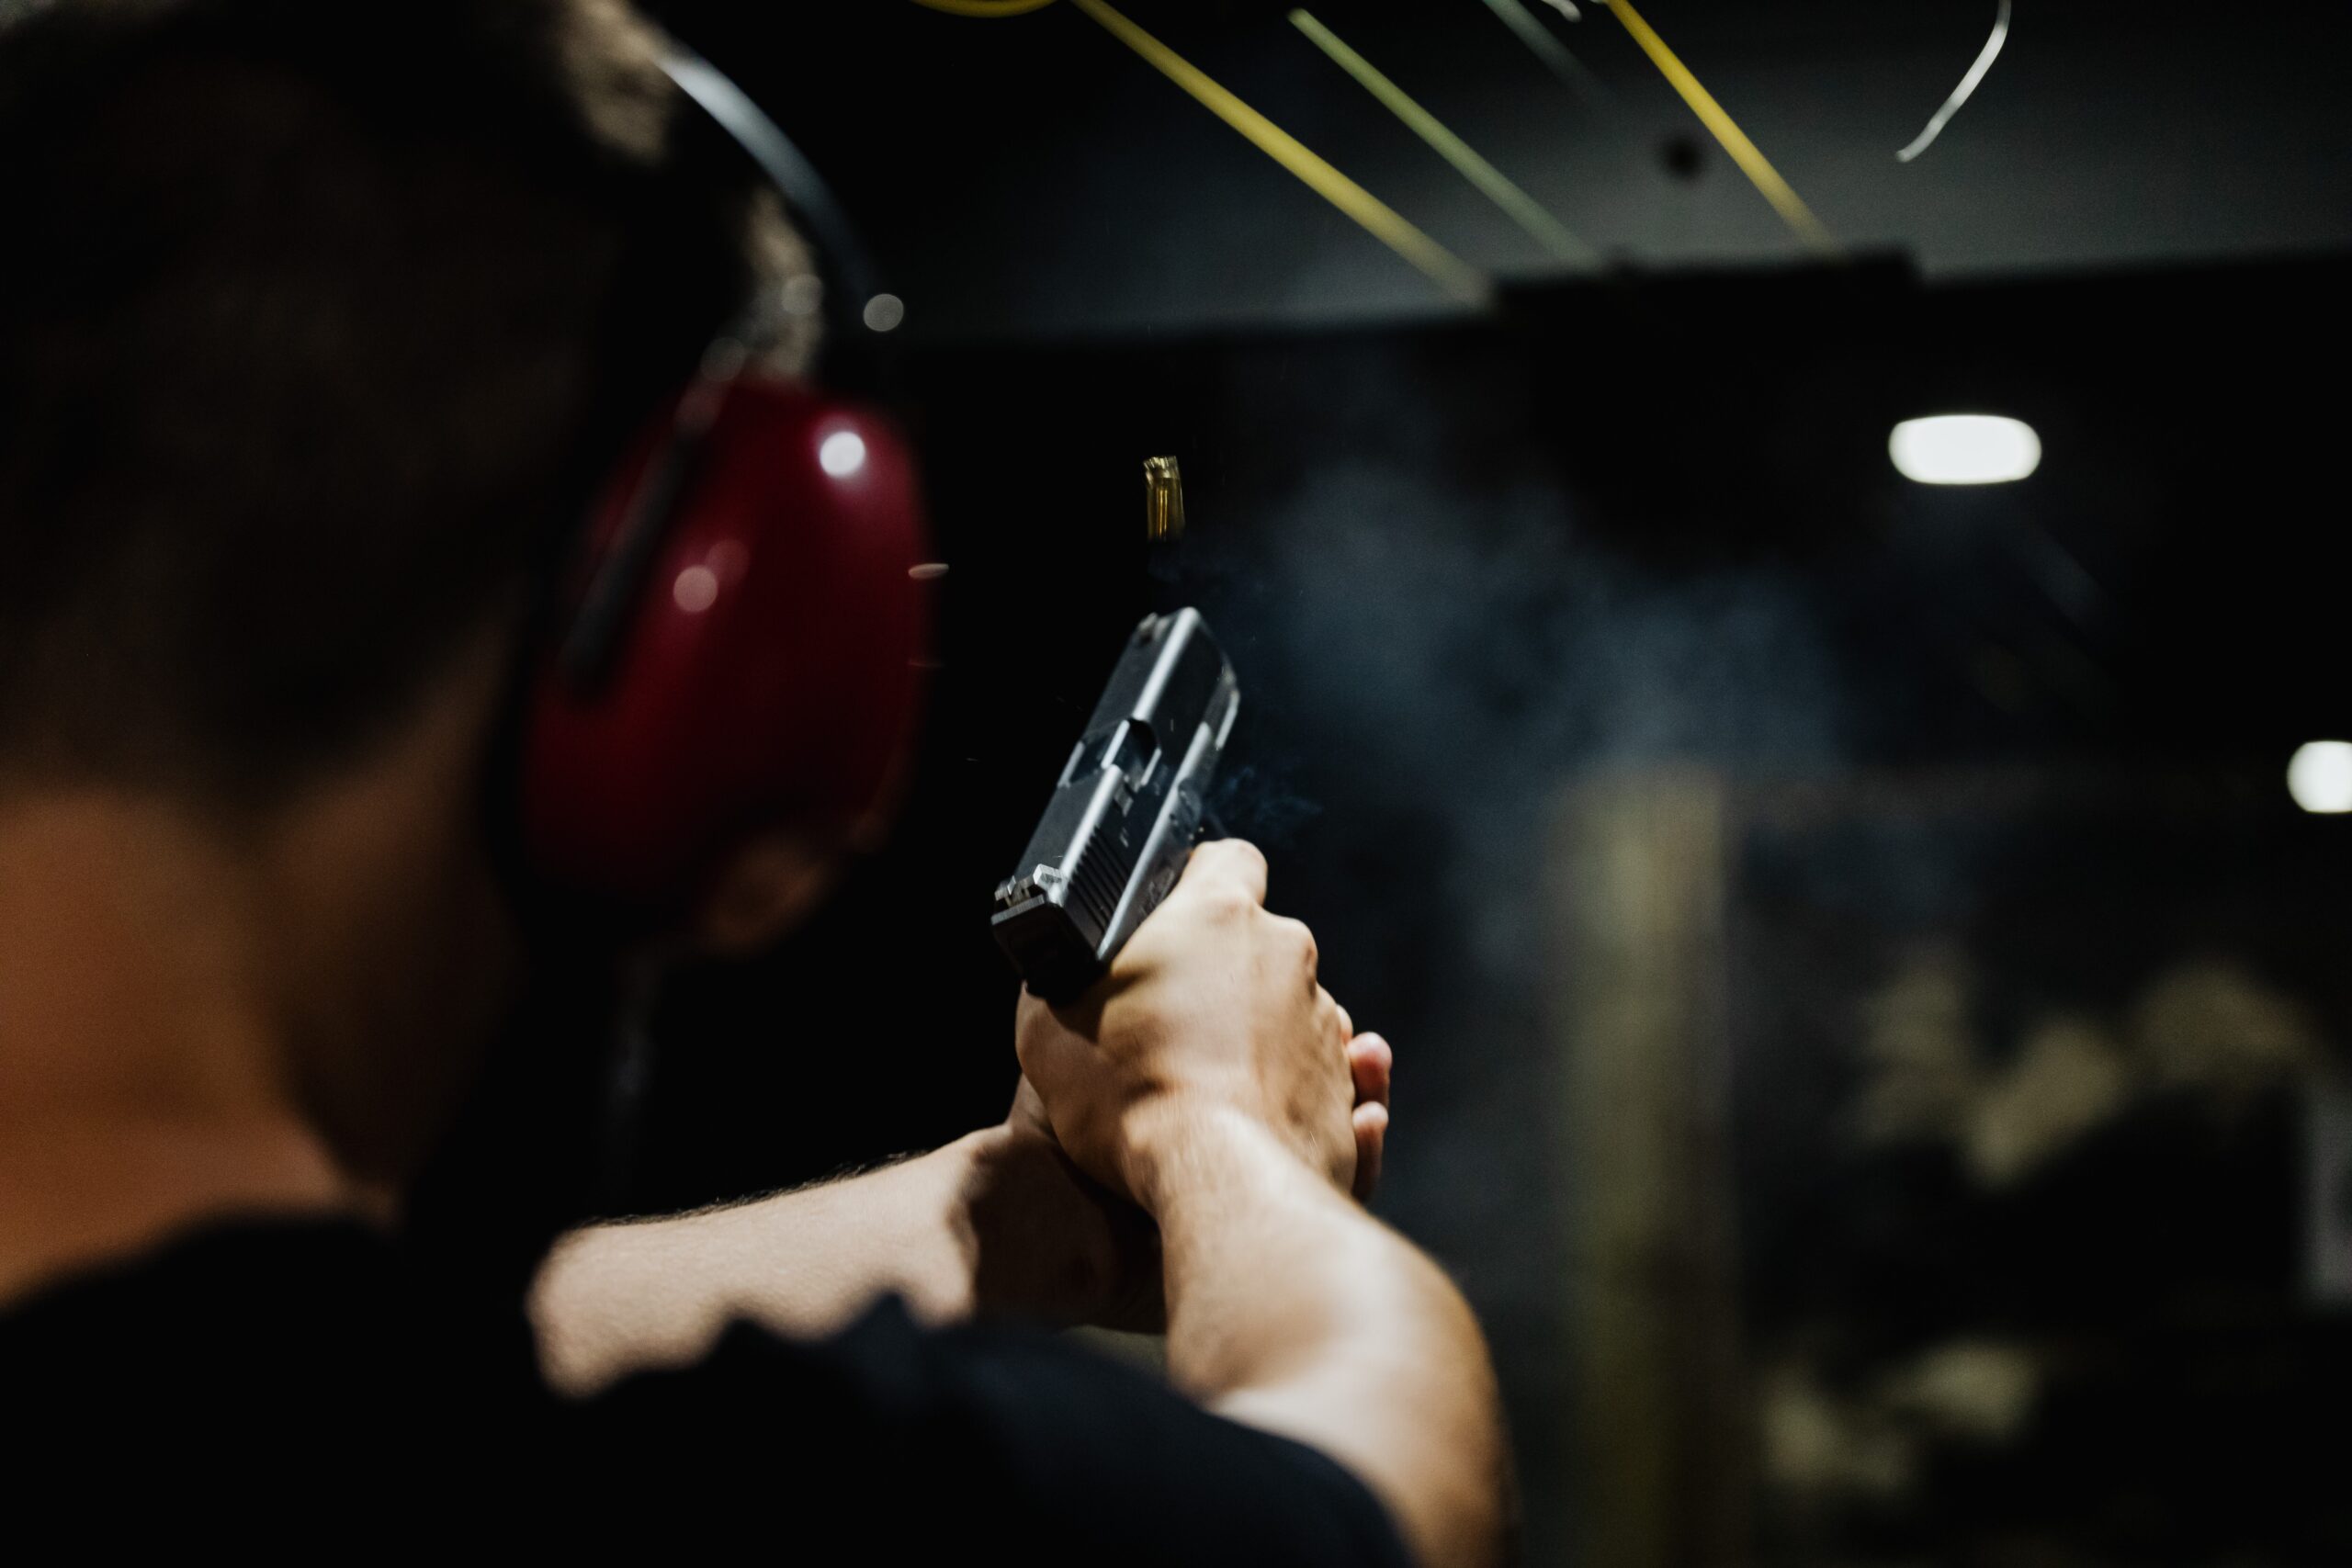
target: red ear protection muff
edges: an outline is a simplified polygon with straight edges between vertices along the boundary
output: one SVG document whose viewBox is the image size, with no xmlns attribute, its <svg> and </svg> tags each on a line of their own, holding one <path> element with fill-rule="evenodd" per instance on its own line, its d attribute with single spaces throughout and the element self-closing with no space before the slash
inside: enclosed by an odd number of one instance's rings
<svg viewBox="0 0 2352 1568">
<path fill-rule="evenodd" d="M 667 431 L 642 441 L 594 522 L 588 588 L 528 711 L 523 754 L 524 822 L 534 862 L 555 883 L 651 906 L 675 900 L 730 842 L 768 824 L 802 821 L 844 827 L 877 807 L 911 730 L 924 630 L 921 589 L 910 573 L 922 558 L 923 536 L 911 454 L 888 418 L 791 384 L 743 376 L 711 389 L 718 400 L 680 497 L 614 610 L 599 609 L 597 582 L 626 565 L 630 509 L 666 455 Z M 615 615 L 605 647 L 577 641 L 579 628 L 596 615 Z"/>
<path fill-rule="evenodd" d="M 673 908 L 692 896 L 724 851 L 768 825 L 844 829 L 879 808 L 911 740 L 927 628 L 925 589 L 916 577 L 927 546 L 913 457 L 899 430 L 880 411 L 746 370 L 739 345 L 722 336 L 695 380 L 635 443 L 589 515 L 574 583 L 521 720 L 520 782 L 523 835 L 537 871 L 553 885 L 650 909 Z M 863 261 L 815 176 L 774 126 L 708 65 L 684 54 L 666 63 L 674 80 L 767 172 L 837 265 Z M 845 328 L 859 334 L 876 313 L 861 309 Z M 876 295 L 844 289 L 853 309 Z"/>
</svg>

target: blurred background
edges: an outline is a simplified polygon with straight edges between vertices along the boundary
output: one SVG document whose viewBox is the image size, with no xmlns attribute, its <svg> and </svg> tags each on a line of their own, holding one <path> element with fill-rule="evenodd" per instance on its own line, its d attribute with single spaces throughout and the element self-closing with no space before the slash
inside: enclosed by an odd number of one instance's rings
<svg viewBox="0 0 2352 1568">
<path fill-rule="evenodd" d="M 1397 1045 L 1396 1122 L 1381 1211 L 1462 1280 L 1491 1332 L 1516 1428 L 1530 1562 L 1607 1564 L 2267 1564 L 2352 1562 L 2342 1423 L 2352 1379 L 2352 672 L 2346 670 L 2345 323 L 2352 227 L 2344 6 L 2192 6 L 2169 0 L 1642 1 L 1645 21 L 1804 205 L 1775 207 L 1608 4 L 1316 0 L 1313 19 L 1508 179 L 1515 202 L 1467 179 L 1276 3 L 1129 0 L 1120 12 L 1340 170 L 1454 259 L 1433 281 L 1252 145 L 1074 0 L 988 20 L 886 0 L 784 7 L 682 0 L 652 8 L 756 94 L 831 175 L 907 305 L 903 371 L 949 573 L 933 718 L 902 830 L 801 940 L 765 962 L 695 975 L 665 998 L 630 1203 L 666 1208 L 791 1183 L 961 1134 L 1009 1102 L 1013 980 L 987 935 L 988 894 L 1021 849 L 1124 635 L 1146 610 L 1196 603 L 1227 644 L 1246 694 L 1223 812 L 1272 856 L 1272 902 L 1317 929 L 1331 989 Z M 1958 412 L 2022 421 L 2040 462 L 2009 482 L 1919 483 L 1891 460 L 1898 423 Z M 1140 461 L 1180 457 L 1191 525 L 1174 546 L 1146 545 Z M 2013 443 L 1905 456 L 1926 479 L 2023 469 Z M 2004 47 L 1931 145 L 1900 160 L 2005 19 Z"/>
</svg>

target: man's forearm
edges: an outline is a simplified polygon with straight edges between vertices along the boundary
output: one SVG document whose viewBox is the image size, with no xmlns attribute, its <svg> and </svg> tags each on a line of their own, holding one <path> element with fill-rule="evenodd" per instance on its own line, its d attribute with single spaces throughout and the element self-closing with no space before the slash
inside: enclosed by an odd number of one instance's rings
<svg viewBox="0 0 2352 1568">
<path fill-rule="evenodd" d="M 1076 1316 L 1086 1310 L 1085 1291 L 1112 1271 L 1098 1214 L 1090 1214 L 1050 1147 L 1003 1128 L 988 1129 L 923 1156 L 855 1177 L 745 1203 L 670 1218 L 585 1227 L 560 1239 L 541 1268 L 529 1304 L 548 1379 L 563 1393 L 587 1393 L 633 1371 L 691 1363 L 706 1352 L 730 1321 L 741 1319 L 786 1336 L 818 1336 L 842 1326 L 881 1295 L 898 1293 L 923 1321 L 947 1323 L 987 1310 Z"/>
<path fill-rule="evenodd" d="M 1168 1294 L 1170 1373 L 1220 1413 L 1313 1445 L 1356 1472 L 1387 1504 L 1420 1560 L 1432 1567 L 1488 1563 L 1497 1551 L 1507 1459 L 1488 1359 L 1475 1320 L 1454 1287 L 1431 1262 L 1313 1173 L 1261 1127 L 1239 1116 L 1188 1114 L 1153 1132 L 1143 1196 L 1160 1222 Z"/>
</svg>

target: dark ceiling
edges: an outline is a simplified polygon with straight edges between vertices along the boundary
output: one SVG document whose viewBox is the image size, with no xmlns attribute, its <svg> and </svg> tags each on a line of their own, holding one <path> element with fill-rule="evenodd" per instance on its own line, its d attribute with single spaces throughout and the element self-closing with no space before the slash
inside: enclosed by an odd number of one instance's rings
<svg viewBox="0 0 2352 1568">
<path fill-rule="evenodd" d="M 1844 244 L 1908 253 L 1929 279 L 2325 253 L 2352 248 L 2352 139 L 2342 112 L 2340 62 L 2352 55 L 2352 8 L 2299 2 L 2251 11 L 2162 0 L 2019 0 L 2003 55 L 1938 143 L 1910 164 L 1894 158 L 1960 79 L 1990 31 L 1994 0 L 1804 0 L 1767 7 L 1722 0 L 1647 0 L 1643 12 Z M 893 0 L 761 6 L 675 0 L 656 9 L 755 91 L 835 177 L 912 307 L 911 330 L 945 336 L 1091 333 L 1407 317 L 1453 309 L 1443 296 L 1065 1 L 1023 17 L 969 20 Z M 1602 86 L 1580 102 L 1477 0 L 1318 0 L 1314 13 L 1543 203 L 1608 265 L 1653 269 L 1787 260 L 1797 243 L 1605 9 L 1590 4 L 1576 25 L 1528 0 Z M 1273 3 L 1125 0 L 1130 16 L 1475 265 L 1517 282 L 1566 271 L 1315 49 Z"/>
</svg>

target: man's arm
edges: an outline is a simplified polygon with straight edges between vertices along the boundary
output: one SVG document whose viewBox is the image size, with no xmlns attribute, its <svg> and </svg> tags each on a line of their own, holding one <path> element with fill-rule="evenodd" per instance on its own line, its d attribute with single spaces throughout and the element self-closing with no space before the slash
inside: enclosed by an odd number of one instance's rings
<svg viewBox="0 0 2352 1568">
<path fill-rule="evenodd" d="M 1313 1445 L 1354 1472 L 1385 1501 L 1420 1562 L 1435 1568 L 1488 1564 L 1498 1552 L 1508 1466 L 1494 1377 L 1475 1320 L 1456 1290 L 1429 1259 L 1347 1200 L 1364 1119 L 1385 1120 L 1385 1111 L 1358 1107 L 1351 1138 L 1349 1021 L 1316 979 L 1316 948 L 1305 928 L 1264 911 L 1265 862 L 1244 844 L 1204 845 L 1169 899 L 1141 928 L 1096 992 L 1059 1012 L 1024 997 L 1019 1033 L 1023 1061 L 1065 1149 L 1104 1186 L 1131 1194 L 1159 1223 L 1169 1314 L 1169 1371 L 1178 1383 L 1224 1415 Z"/>
<path fill-rule="evenodd" d="M 1149 1273 L 1150 1226 L 1081 1179 L 1046 1134 L 1022 1125 L 1015 1122 L 970 1134 L 933 1153 L 844 1179 L 756 1201 L 661 1220 L 595 1225 L 565 1235 L 550 1252 L 533 1286 L 529 1306 L 547 1377 L 562 1393 L 585 1395 L 633 1371 L 692 1364 L 733 1320 L 751 1321 L 779 1334 L 814 1337 L 842 1326 L 883 1294 L 900 1294 L 919 1319 L 940 1324 L 989 1312 L 1065 1323 L 1115 1317 L 1138 1277 Z"/>
<path fill-rule="evenodd" d="M 1137 1134 L 1147 1172 L 1146 1200 L 1161 1224 L 1169 1299 L 1168 1365 L 1175 1382 L 1222 1415 L 1314 1446 L 1357 1473 L 1385 1503 L 1423 1564 L 1487 1564 L 1496 1557 L 1507 1463 L 1494 1382 L 1481 1333 L 1457 1290 L 1421 1253 L 1371 1218 L 1252 1120 L 1229 1112 L 1172 1118 Z"/>
</svg>

